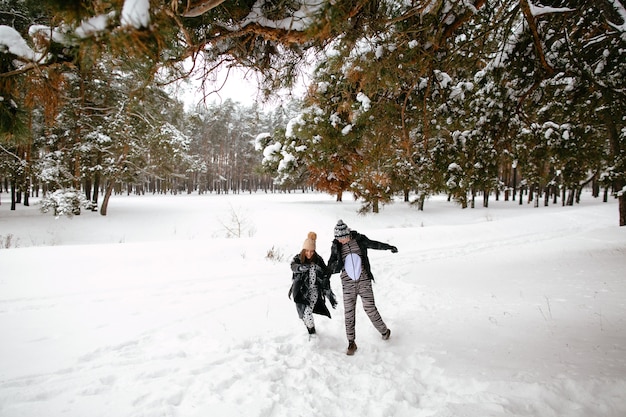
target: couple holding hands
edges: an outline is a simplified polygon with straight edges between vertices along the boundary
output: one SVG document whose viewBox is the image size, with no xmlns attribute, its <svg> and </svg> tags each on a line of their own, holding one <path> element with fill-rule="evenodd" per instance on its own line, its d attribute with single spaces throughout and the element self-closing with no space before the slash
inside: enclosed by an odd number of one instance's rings
<svg viewBox="0 0 626 417">
<path fill-rule="evenodd" d="M 327 297 L 334 309 L 338 305 L 330 286 L 330 274 L 340 273 L 345 313 L 345 326 L 348 342 L 347 355 L 353 355 L 357 349 L 355 341 L 355 319 L 357 296 L 361 297 L 363 308 L 374 326 L 385 340 L 389 339 L 391 332 L 384 322 L 376 307 L 372 287 L 373 277 L 367 252 L 368 249 L 398 251 L 395 246 L 369 239 L 364 235 L 351 229 L 340 219 L 334 229 L 334 238 L 331 248 L 331 254 L 327 265 L 316 251 L 316 233 L 310 231 L 300 253 L 294 257 L 291 263 L 292 277 L 292 285 L 288 295 L 293 296 L 299 316 L 303 321 L 310 335 L 316 335 L 313 313 L 330 317 L 330 313 L 325 303 Z"/>
</svg>

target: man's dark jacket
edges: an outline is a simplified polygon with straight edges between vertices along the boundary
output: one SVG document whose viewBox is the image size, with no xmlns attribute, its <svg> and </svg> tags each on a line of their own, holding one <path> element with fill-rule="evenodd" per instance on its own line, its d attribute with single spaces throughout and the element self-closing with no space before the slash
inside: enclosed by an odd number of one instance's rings
<svg viewBox="0 0 626 417">
<path fill-rule="evenodd" d="M 374 277 L 371 271 L 369 259 L 367 253 L 367 249 L 384 250 L 392 250 L 393 246 L 385 243 L 369 239 L 370 238 L 353 230 L 350 233 L 350 237 L 355 240 L 361 251 L 362 264 L 371 280 L 374 281 Z M 342 244 L 336 239 L 334 239 L 331 248 L 331 254 L 327 264 L 332 274 L 341 272 L 344 266 L 341 251 Z"/>
</svg>

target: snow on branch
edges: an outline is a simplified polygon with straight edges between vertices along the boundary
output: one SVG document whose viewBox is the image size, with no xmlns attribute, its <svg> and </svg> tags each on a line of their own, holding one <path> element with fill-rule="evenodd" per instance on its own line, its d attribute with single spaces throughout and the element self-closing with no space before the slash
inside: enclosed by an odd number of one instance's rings
<svg viewBox="0 0 626 417">
<path fill-rule="evenodd" d="M 33 50 L 19 32 L 10 26 L 0 25 L 0 52 L 10 53 L 25 61 L 32 62 L 42 62 L 47 58 L 44 53 Z M 129 26 L 139 29 L 148 27 L 150 23 L 150 0 L 125 0 L 120 18 L 121 26 Z M 74 31 L 75 36 L 83 39 L 106 31 L 116 16 L 116 12 L 112 11 L 108 13 L 91 17 L 82 21 Z M 54 42 L 64 45 L 68 45 L 72 42 L 71 37 L 67 36 L 70 31 L 68 24 L 58 28 L 52 28 L 42 25 L 34 25 L 29 28 L 29 35 L 37 44 L 37 38 L 45 39 L 49 42 Z M 35 45 L 36 49 L 45 49 L 45 45 Z"/>
<path fill-rule="evenodd" d="M 263 10 L 268 0 L 257 0 L 249 14 L 238 24 L 231 30 L 239 30 L 251 24 L 257 24 L 260 26 L 275 29 L 302 31 L 306 30 L 313 20 L 313 16 L 319 11 L 324 3 L 324 0 L 302 0 L 299 9 L 293 12 L 291 16 L 282 19 L 274 20 L 268 18 L 264 15 Z"/>
<path fill-rule="evenodd" d="M 528 2 L 532 16 L 536 17 L 548 14 L 559 13 L 572 12 L 576 10 L 569 8 L 557 8 L 540 5 L 536 5 L 529 1 Z"/>
<path fill-rule="evenodd" d="M 508 63 L 511 55 L 515 47 L 523 34 L 523 25 L 520 24 L 514 29 L 509 37 L 503 44 L 500 51 L 496 55 L 492 61 L 488 64 L 486 70 L 490 70 L 496 68 L 501 68 L 505 67 Z"/>
<path fill-rule="evenodd" d="M 439 3 L 439 1 L 435 0 L 431 0 L 427 2 L 425 2 L 427 3 L 421 7 L 423 7 L 421 13 L 423 15 L 430 14 L 428 13 L 432 13 L 436 10 L 435 9 Z"/>
<path fill-rule="evenodd" d="M 197 17 L 222 4 L 226 0 L 209 0 L 202 3 L 189 9 L 183 13 L 183 17 Z"/>
<path fill-rule="evenodd" d="M 609 1 L 613 6 L 622 19 L 622 23 L 621 25 L 617 25 L 613 23 L 609 22 L 609 24 L 617 30 L 625 34 L 626 30 L 626 7 L 618 0 L 609 0 Z"/>
<path fill-rule="evenodd" d="M 114 13 L 110 13 L 106 15 L 98 15 L 82 21 L 80 25 L 76 28 L 75 33 L 77 36 L 84 39 L 98 33 L 104 32 L 107 28 L 111 19 L 114 17 Z"/>
<path fill-rule="evenodd" d="M 31 48 L 20 34 L 12 27 L 4 25 L 0 25 L 0 52 L 8 52 L 26 61 L 35 62 L 42 60 L 43 54 L 36 52 Z"/>
<path fill-rule="evenodd" d="M 150 20 L 149 10 L 150 10 L 150 0 L 125 0 L 124 3 L 121 16 L 121 22 L 122 26 L 131 26 L 137 29 L 146 28 L 149 26 Z"/>
<path fill-rule="evenodd" d="M 33 39 L 35 44 L 39 47 L 37 44 L 38 39 L 43 39 L 49 42 L 53 42 L 58 43 L 63 45 L 67 45 L 71 42 L 65 32 L 67 32 L 67 27 L 63 26 L 59 28 L 53 28 L 49 26 L 43 25 L 33 25 L 28 28 L 28 33 L 31 39 Z"/>
</svg>

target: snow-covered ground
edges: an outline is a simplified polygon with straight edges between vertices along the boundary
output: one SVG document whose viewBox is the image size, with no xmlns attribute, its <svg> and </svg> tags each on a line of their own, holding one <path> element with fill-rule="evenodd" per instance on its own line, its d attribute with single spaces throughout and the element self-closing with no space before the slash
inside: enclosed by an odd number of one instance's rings
<svg viewBox="0 0 626 417">
<path fill-rule="evenodd" d="M 0 241 L 10 249 L 0 249 L 0 415 L 4 417 L 275 416 L 295 417 L 540 416 L 621 417 L 626 416 L 626 227 L 618 228 L 617 201 L 603 203 L 586 194 L 577 207 L 536 207 L 491 199 L 490 207 L 463 210 L 441 197 L 428 200 L 423 213 L 401 202 L 386 206 L 379 215 L 360 216 L 348 195 L 342 204 L 325 194 L 256 194 L 233 195 L 113 196 L 107 218 L 90 212 L 69 219 L 40 214 L 36 205 L 11 212 L 4 193 L 0 207 Z M 334 225 L 339 218 L 368 237 L 396 245 L 400 252 L 370 251 L 376 282 L 374 289 L 379 310 L 392 331 L 391 340 L 383 341 L 359 307 L 357 311 L 357 354 L 345 356 L 346 343 L 341 302 L 330 319 L 316 316 L 317 338 L 310 341 L 287 293 L 291 278 L 289 261 L 300 249 L 308 231 L 318 232 L 318 252 L 328 260 Z M 332 287 L 341 300 L 339 276 L 333 275 Z M 226 237 L 238 222 L 240 237 Z"/>
</svg>

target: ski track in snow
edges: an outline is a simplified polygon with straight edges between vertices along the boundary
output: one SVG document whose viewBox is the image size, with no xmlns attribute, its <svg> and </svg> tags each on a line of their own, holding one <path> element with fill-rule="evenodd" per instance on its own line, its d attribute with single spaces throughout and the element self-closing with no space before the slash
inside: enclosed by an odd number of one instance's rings
<svg viewBox="0 0 626 417">
<path fill-rule="evenodd" d="M 399 254 L 370 251 L 376 282 L 374 289 L 380 311 L 392 330 L 392 339 L 383 342 L 358 305 L 356 330 L 359 348 L 355 357 L 346 357 L 342 302 L 332 311 L 333 319 L 315 317 L 319 335 L 310 341 L 286 295 L 289 277 L 287 260 L 268 266 L 263 254 L 205 255 L 206 249 L 184 243 L 169 245 L 169 258 L 187 259 L 189 276 L 174 279 L 118 281 L 115 275 L 129 273 L 111 262 L 106 273 L 114 282 L 98 289 L 77 281 L 55 291 L 0 299 L 0 317 L 26 318 L 47 331 L 25 342 L 23 346 L 55 346 L 55 340 L 81 340 L 71 333 L 85 334 L 85 344 L 68 353 L 50 354 L 62 364 L 48 364 L 47 372 L 14 373 L 0 379 L 0 416 L 6 417 L 63 416 L 259 416 L 392 416 L 396 417 L 447 416 L 605 416 L 616 417 L 626 415 L 626 361 L 614 352 L 624 352 L 624 290 L 617 272 L 602 282 L 585 279 L 591 271 L 584 269 L 589 257 L 602 261 L 626 256 L 625 240 L 596 239 L 593 226 L 569 220 L 543 231 L 524 222 L 525 231 L 509 235 L 501 230 L 516 226 L 515 219 L 487 224 L 487 231 L 474 238 L 429 240 L 430 228 L 358 229 L 374 239 L 392 242 L 400 248 Z M 592 354 L 567 337 L 575 321 L 598 337 L 598 370 L 588 376 L 581 356 Z M 542 286 L 545 279 L 534 271 L 558 270 L 559 262 L 576 263 L 579 243 L 587 257 L 580 260 L 580 275 L 554 276 L 563 292 L 555 293 L 555 284 Z M 518 264 L 506 271 L 510 286 L 498 284 L 498 269 L 508 265 L 498 257 L 516 252 Z M 122 257 L 138 248 L 120 245 L 112 252 Z M 96 252 L 85 251 L 87 265 L 100 259 Z M 69 261 L 76 255 L 59 251 L 60 263 Z M 542 369 L 542 359 L 560 362 L 554 367 Z M 332 287 L 341 301 L 341 290 L 335 274 Z M 445 273 L 467 274 L 468 284 Z M 468 274 L 486 265 L 492 272 L 484 274 Z M 569 244 L 573 248 L 563 260 L 556 259 Z M 222 273 L 207 277 L 206 270 L 217 266 Z M 70 319 L 68 312 L 77 322 L 65 328 L 58 324 Z M 48 316 L 52 322 L 49 328 L 35 321 Z M 438 228 L 435 232 L 454 235 L 458 230 Z M 223 243 L 222 251 L 236 247 L 232 240 Z M 166 265 L 157 261 L 152 274 Z M 540 353 L 536 363 L 525 358 Z M 317 247 L 326 259 L 327 247 Z M 486 372 L 491 364 L 499 371 Z M 529 346 L 515 345 L 523 339 Z"/>
</svg>

